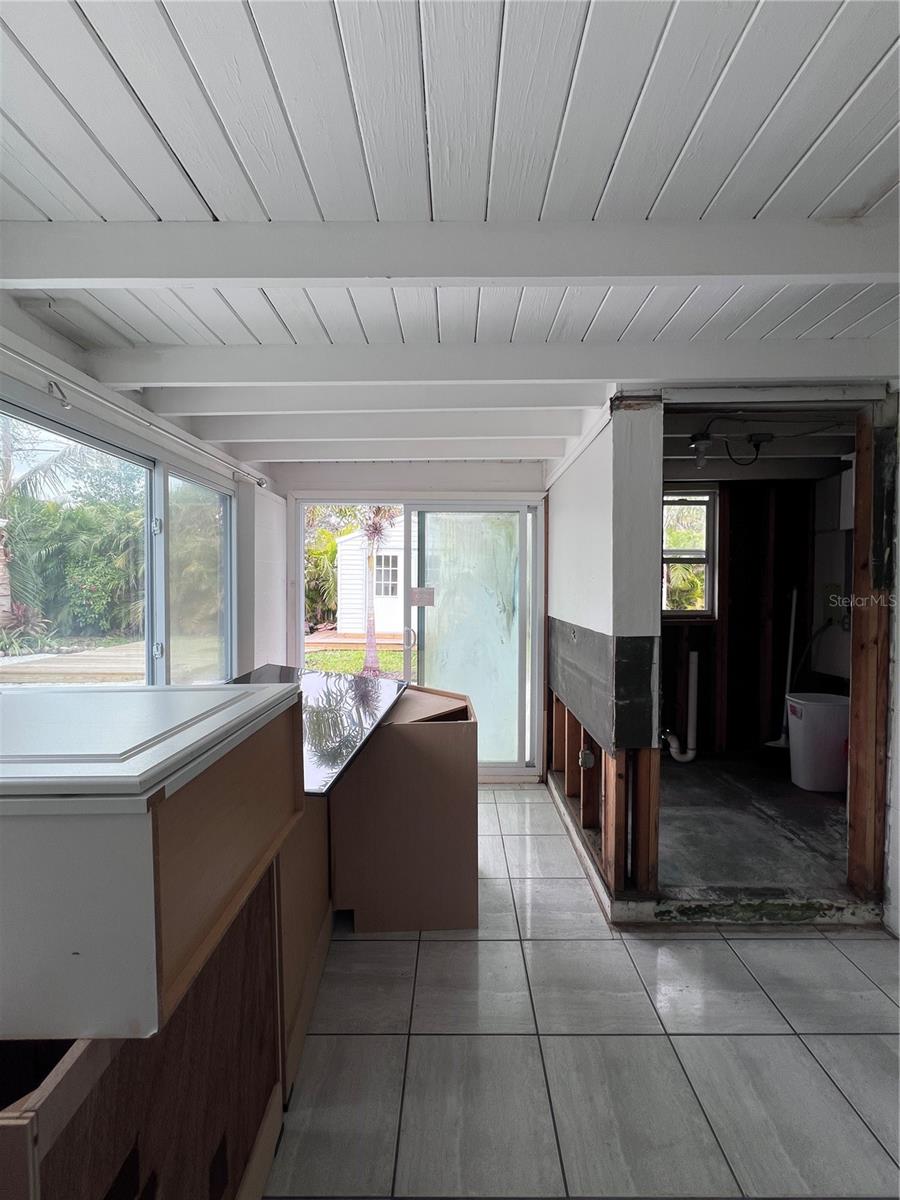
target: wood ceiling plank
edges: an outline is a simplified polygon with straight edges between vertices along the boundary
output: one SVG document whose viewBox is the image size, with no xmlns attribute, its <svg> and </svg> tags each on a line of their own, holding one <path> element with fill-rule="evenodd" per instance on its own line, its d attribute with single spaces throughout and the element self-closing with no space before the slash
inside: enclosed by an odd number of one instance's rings
<svg viewBox="0 0 900 1200">
<path fill-rule="evenodd" d="M 898 114 L 898 50 L 895 46 L 854 95 L 832 120 L 761 210 L 760 218 L 809 215 L 841 184 L 856 165 L 895 128 Z"/>
<path fill-rule="evenodd" d="M 3 5 L 3 19 L 100 143 L 163 220 L 209 220 L 211 215 L 190 181 L 77 7 L 69 4 L 55 4 L 50 20 L 44 6 L 28 0 L 14 0 Z"/>
<path fill-rule="evenodd" d="M 336 9 L 378 214 L 380 220 L 430 220 L 431 208 L 426 142 L 422 62 L 417 5 L 409 0 L 336 0 Z"/>
<path fill-rule="evenodd" d="M 24 220 L 28 221 L 49 220 L 48 214 L 40 209 L 30 200 L 0 175 L 0 219 L 7 220 Z"/>
<path fill-rule="evenodd" d="M 857 284 L 832 285 L 808 302 L 765 335 L 766 339 L 789 339 L 801 336 L 821 321 L 836 313 L 863 291 L 863 287 Z"/>
<path fill-rule="evenodd" d="M 897 321 L 897 301 L 895 297 L 846 329 L 838 336 L 842 338 L 867 338 L 881 335 Z"/>
<path fill-rule="evenodd" d="M 834 313 L 807 330 L 802 336 L 803 340 L 812 339 L 822 340 L 841 336 L 843 332 L 893 300 L 897 295 L 897 286 L 886 284 L 884 285 L 873 285 L 863 289 L 858 296 Z"/>
<path fill-rule="evenodd" d="M 591 5 L 541 216 L 547 220 L 591 220 L 644 82 L 670 7 L 654 0 L 609 0 Z"/>
<path fill-rule="evenodd" d="M 244 323 L 261 345 L 293 345 L 293 338 L 263 290 L 256 288 L 223 288 L 220 293 L 240 319 Z"/>
<path fill-rule="evenodd" d="M 103 0 L 82 0 L 82 8 L 99 37 L 186 170 L 210 209 L 219 220 L 248 221 L 265 220 L 264 212 L 180 42 L 161 6 L 150 3 L 109 4 Z"/>
<path fill-rule="evenodd" d="M 661 341 L 678 339 L 685 335 L 693 341 L 722 342 L 781 290 L 780 285 L 743 284 L 739 289 L 707 287 L 702 287 L 699 305 L 695 308 L 696 297 L 684 307 L 692 312 L 682 311 L 657 340 Z M 708 314 L 698 323 L 696 318 L 701 315 L 700 309 Z"/>
<path fill-rule="evenodd" d="M 86 198 L 97 213 L 110 220 L 138 221 L 154 219 L 154 212 L 98 146 L 41 74 L 26 57 L 8 33 L 0 29 L 0 73 L 3 79 L 2 102 L 3 114 L 18 126 L 64 178 Z"/>
<path fill-rule="evenodd" d="M 811 215 L 817 219 L 861 217 L 898 183 L 897 124 L 864 158 L 838 187 L 814 209 Z"/>
<path fill-rule="evenodd" d="M 146 343 L 146 337 L 117 312 L 104 302 L 102 295 L 95 295 L 90 291 L 78 289 L 62 289 L 53 291 L 51 295 L 55 298 L 76 300 L 117 331 L 133 345 Z"/>
<path fill-rule="evenodd" d="M 760 212 L 803 155 L 897 40 L 898 12 L 895 5 L 863 0 L 842 6 L 827 30 L 770 113 L 707 208 L 706 215 L 718 219 L 751 218 Z"/>
<path fill-rule="evenodd" d="M 276 0 L 252 0 L 251 9 L 325 220 L 372 221 L 376 214 L 333 5 L 315 0 L 298 0 L 289 4 Z"/>
<path fill-rule="evenodd" d="M 39 311 L 31 314 L 64 332 L 66 324 L 70 324 L 77 332 L 77 341 L 91 348 L 112 348 L 131 347 L 137 344 L 147 344 L 134 331 L 125 327 L 100 305 L 87 303 L 87 293 L 62 295 L 55 293 L 49 299 L 56 311 L 51 318 L 41 316 Z M 30 311 L 33 301 L 25 301 L 26 311 Z M 56 317 L 62 318 L 61 324 L 57 326 Z"/>
<path fill-rule="evenodd" d="M 485 217 L 503 4 L 500 0 L 481 0 L 476 5 L 466 0 L 423 0 L 421 8 L 424 72 L 434 220 L 480 220 Z"/>
<path fill-rule="evenodd" d="M 11 184 L 26 196 L 53 221 L 100 221 L 100 214 L 91 207 L 85 199 L 21 132 L 6 120 L 0 128 L 0 158 L 5 176 Z"/>
<path fill-rule="evenodd" d="M 371 344 L 397 344 L 403 341 L 392 288 L 378 287 L 350 289 L 350 293 L 365 334 L 366 340 Z"/>
<path fill-rule="evenodd" d="M 479 291 L 478 287 L 438 287 L 437 292 L 439 327 L 439 339 L 441 343 L 463 343 L 474 344 L 475 340 L 478 309 Z"/>
<path fill-rule="evenodd" d="M 633 319 L 622 333 L 620 340 L 625 341 L 645 342 L 654 340 L 699 288 L 682 285 L 681 287 L 655 287 L 652 292 Z"/>
<path fill-rule="evenodd" d="M 365 344 L 366 336 L 347 288 L 308 288 L 308 295 L 333 343 L 346 345 L 355 344 Z"/>
<path fill-rule="evenodd" d="M 405 343 L 432 344 L 438 341 L 437 308 L 436 289 L 429 287 L 396 287 L 394 292 Z"/>
<path fill-rule="evenodd" d="M 609 289 L 605 287 L 584 287 L 576 286 L 566 288 L 564 297 L 555 317 L 547 339 L 549 343 L 560 342 L 578 342 L 582 341 Z"/>
<path fill-rule="evenodd" d="M 168 14 L 269 215 L 272 220 L 315 220 L 321 217 L 255 31 L 255 25 L 245 5 L 238 3 L 175 3 L 168 4 Z"/>
<path fill-rule="evenodd" d="M 889 321 L 887 325 L 871 335 L 871 339 L 890 339 L 895 342 L 898 335 L 898 320 L 896 317 L 893 321 Z"/>
<path fill-rule="evenodd" d="M 585 343 L 617 341 L 653 289 L 649 286 L 614 286 L 610 288 L 584 338 Z"/>
<path fill-rule="evenodd" d="M 678 3 L 668 25 L 597 208 L 598 220 L 648 215 L 679 152 L 688 137 L 716 81 L 738 41 L 755 6 L 747 0 L 733 0 L 725 4 L 711 4 L 696 0 Z"/>
<path fill-rule="evenodd" d="M 516 316 L 524 289 L 515 287 L 489 287 L 480 288 L 478 320 L 476 339 L 478 343 L 511 343 Z"/>
<path fill-rule="evenodd" d="M 698 218 L 813 47 L 840 5 L 832 0 L 807 0 L 803 4 L 766 0 L 754 13 L 710 96 L 710 101 L 694 126 L 651 211 L 654 219 Z M 791 207 L 785 215 L 808 215 Z"/>
<path fill-rule="evenodd" d="M 584 2 L 556 3 L 550 0 L 531 3 L 506 4 L 505 11 L 487 213 L 488 219 L 537 219 L 541 211 L 587 10 Z"/>
<path fill-rule="evenodd" d="M 900 215 L 900 182 L 893 187 L 879 200 L 869 210 L 866 215 L 871 218 L 878 218 L 889 220 L 893 218 L 895 222 Z"/>
<path fill-rule="evenodd" d="M 517 315 L 512 337 L 514 343 L 528 342 L 533 343 L 546 342 L 563 299 L 566 289 L 562 287 L 541 287 L 525 286 Z"/>
<path fill-rule="evenodd" d="M 753 341 L 761 339 L 787 318 L 791 316 L 825 290 L 820 284 L 810 285 L 789 285 L 782 288 L 730 334 L 727 341 Z"/>
<path fill-rule="evenodd" d="M 189 347 L 214 346 L 221 349 L 221 342 L 170 289 L 133 289 L 132 294 L 148 308 Z"/>
<path fill-rule="evenodd" d="M 176 288 L 172 290 L 181 302 L 226 345 L 251 345 L 258 344 L 258 340 L 237 315 L 216 289 L 203 287 L 194 288 Z"/>
<path fill-rule="evenodd" d="M 108 308 L 139 333 L 150 343 L 158 345 L 183 345 L 186 340 L 142 301 L 137 295 L 126 289 L 98 289 L 93 293 Z"/>
<path fill-rule="evenodd" d="M 267 288 L 266 294 L 298 345 L 321 345 L 328 344 L 329 338 L 304 289 L 300 288 Z"/>
</svg>

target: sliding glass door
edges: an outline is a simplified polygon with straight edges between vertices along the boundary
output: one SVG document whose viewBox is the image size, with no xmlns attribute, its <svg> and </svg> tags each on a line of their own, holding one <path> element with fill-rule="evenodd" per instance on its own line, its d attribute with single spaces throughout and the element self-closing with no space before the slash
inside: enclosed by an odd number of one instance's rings
<svg viewBox="0 0 900 1200">
<path fill-rule="evenodd" d="M 531 633 L 534 571 L 532 566 L 534 510 L 524 505 L 483 506 L 415 505 L 406 508 L 406 551 L 409 562 L 406 602 L 405 675 L 424 686 L 464 693 L 472 699 L 479 725 L 479 761 L 484 765 L 525 767 L 533 757 L 531 677 L 534 642 Z"/>
</svg>

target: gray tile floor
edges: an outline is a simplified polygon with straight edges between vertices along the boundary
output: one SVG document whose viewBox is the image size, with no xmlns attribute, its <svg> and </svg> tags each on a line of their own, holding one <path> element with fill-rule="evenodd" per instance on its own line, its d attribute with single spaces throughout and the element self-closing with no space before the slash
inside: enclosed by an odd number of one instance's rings
<svg viewBox="0 0 900 1200">
<path fill-rule="evenodd" d="M 508 789 L 481 792 L 481 925 L 478 931 L 433 931 L 382 939 L 355 937 L 343 926 L 335 934 L 266 1196 L 272 1197 L 717 1196 L 896 1196 L 898 1192 L 898 943 L 874 930 L 686 928 L 615 930 L 608 926 L 546 791 Z"/>
</svg>

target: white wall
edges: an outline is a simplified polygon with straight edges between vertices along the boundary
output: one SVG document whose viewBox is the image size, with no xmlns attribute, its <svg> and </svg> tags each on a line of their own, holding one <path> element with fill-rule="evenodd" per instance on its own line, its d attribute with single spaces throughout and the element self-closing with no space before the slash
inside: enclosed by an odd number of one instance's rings
<svg viewBox="0 0 900 1200">
<path fill-rule="evenodd" d="M 254 600 L 254 666 L 269 662 L 284 664 L 287 660 L 286 549 L 286 502 L 282 497 L 255 487 L 256 497 L 255 509 Z"/>
<path fill-rule="evenodd" d="M 337 560 L 338 592 L 337 631 L 363 634 L 366 628 L 365 591 L 367 564 L 367 546 L 364 536 L 360 533 L 339 539 Z M 398 587 L 396 596 L 374 596 L 374 610 L 376 630 L 380 633 L 399 633 L 403 631 L 404 558 L 402 517 L 398 519 L 386 534 L 378 553 L 397 556 Z"/>
<path fill-rule="evenodd" d="M 620 635 L 657 635 L 660 627 L 660 565 L 662 462 L 662 406 L 655 402 L 642 407 L 613 409 L 608 422 L 549 490 L 549 616 L 599 632 Z"/>
</svg>

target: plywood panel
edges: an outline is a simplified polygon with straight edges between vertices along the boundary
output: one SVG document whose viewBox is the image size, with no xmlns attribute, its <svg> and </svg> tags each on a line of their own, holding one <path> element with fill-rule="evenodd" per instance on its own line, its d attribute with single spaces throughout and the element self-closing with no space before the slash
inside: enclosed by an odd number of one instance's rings
<svg viewBox="0 0 900 1200">
<path fill-rule="evenodd" d="M 158 802 L 153 811 L 157 876 L 158 934 L 163 1015 L 169 1015 L 221 936 L 221 923 L 248 887 L 254 885 L 293 823 L 300 800 L 297 706 L 277 717 L 182 788 Z"/>
<path fill-rule="evenodd" d="M 437 302 L 435 289 L 426 287 L 397 287 L 394 292 L 405 343 L 424 343 L 433 344 L 437 342 Z"/>
<path fill-rule="evenodd" d="M 887 52 L 897 37 L 897 9 L 890 4 L 871 4 L 865 8 L 865 20 L 860 20 L 856 5 L 843 5 L 812 53 L 803 64 L 711 202 L 706 215 L 718 218 L 752 218 L 758 213 L 796 164 L 803 150 L 813 144 L 827 124 Z"/>
<path fill-rule="evenodd" d="M 523 291 L 512 338 L 513 342 L 524 342 L 537 343 L 546 342 L 566 289 L 562 287 L 538 287 L 526 286 Z"/>
<path fill-rule="evenodd" d="M 481 220 L 485 217 L 503 5 L 499 0 L 482 0 L 475 4 L 462 0 L 424 0 L 420 6 L 434 220 Z"/>
<path fill-rule="evenodd" d="M 493 154 L 487 214 L 489 219 L 537 219 L 541 211 L 588 6 L 580 0 L 567 3 L 512 4 L 506 5 L 494 131 Z"/>
<path fill-rule="evenodd" d="M 261 345 L 289 345 L 293 343 L 292 337 L 264 291 L 257 288 L 228 287 L 220 289 L 222 296 Z"/>
<path fill-rule="evenodd" d="M 3 4 L 3 19 L 107 152 L 117 163 L 162 220 L 210 220 L 210 213 L 184 171 L 111 60 L 104 51 L 77 6 L 63 3 L 54 8 L 49 20 L 47 8 L 26 0 Z"/>
<path fill-rule="evenodd" d="M 550 220 L 591 220 L 629 123 L 669 13 L 668 7 L 653 0 L 608 0 L 591 6 L 570 92 L 541 217 Z"/>
<path fill-rule="evenodd" d="M 313 0 L 301 0 L 287 5 L 280 0 L 254 0 L 251 8 L 322 213 L 327 220 L 373 220 L 376 214 L 340 37 L 333 5 Z"/>
<path fill-rule="evenodd" d="M 479 289 L 476 287 L 438 287 L 437 293 L 440 341 L 444 343 L 462 343 L 473 344 L 475 340 Z"/>
<path fill-rule="evenodd" d="M 348 289 L 331 287 L 313 287 L 306 290 L 308 295 L 333 344 L 364 344 L 366 340 L 362 326 Z"/>
<path fill-rule="evenodd" d="M 102 0 L 87 0 L 80 6 L 141 101 L 181 162 L 189 164 L 191 178 L 215 216 L 222 220 L 264 220 L 265 213 L 193 71 L 189 59 L 162 6 L 151 4 L 125 5 L 109 4 Z"/>
<path fill-rule="evenodd" d="M 584 338 L 584 342 L 614 342 L 619 338 L 652 290 L 650 286 L 627 286 L 615 286 L 610 288 Z"/>
<path fill-rule="evenodd" d="M 685 144 L 652 209 L 654 219 L 689 219 L 700 215 L 789 83 L 840 5 L 832 0 L 807 0 L 803 3 L 762 3 L 753 13 Z"/>
<path fill-rule="evenodd" d="M 421 50 L 417 6 L 389 0 L 337 0 L 335 5 L 379 220 L 429 220 L 432 216 L 427 162 Z"/>
<path fill-rule="evenodd" d="M 153 210 L 141 197 L 139 193 L 115 167 L 9 35 L 0 29 L 0 69 L 3 79 L 3 113 L 22 130 L 66 181 L 88 199 L 92 207 L 106 219 L 142 221 L 156 219 Z"/>
<path fill-rule="evenodd" d="M 320 319 L 314 309 L 305 290 L 296 288 L 267 288 L 266 294 L 298 345 L 328 344 L 329 339 Z"/>
<path fill-rule="evenodd" d="M 761 217 L 808 216 L 846 177 L 849 168 L 854 166 L 895 127 L 898 113 L 897 52 L 896 47 L 883 60 L 848 102 L 833 118 L 762 209 Z"/>
<path fill-rule="evenodd" d="M 605 287 L 577 287 L 566 287 L 564 297 L 557 312 L 547 339 L 550 343 L 559 342 L 578 342 L 582 341 L 606 296 L 609 289 Z"/>
<path fill-rule="evenodd" d="M 518 309 L 524 289 L 513 287 L 482 287 L 480 291 L 477 337 L 478 342 L 499 344 L 511 342 Z"/>
<path fill-rule="evenodd" d="M 648 216 L 680 149 L 684 145 L 755 6 L 745 0 L 732 0 L 727 4 L 686 3 L 677 5 L 666 28 L 597 209 L 597 219 L 634 219 Z"/>
<path fill-rule="evenodd" d="M 320 214 L 265 61 L 248 8 L 242 4 L 176 3 L 166 10 L 261 201 L 267 216 L 273 220 L 316 220 Z"/>
<path fill-rule="evenodd" d="M 392 289 L 380 287 L 350 289 L 350 294 L 369 344 L 399 344 L 402 340 L 399 319 Z"/>
</svg>

